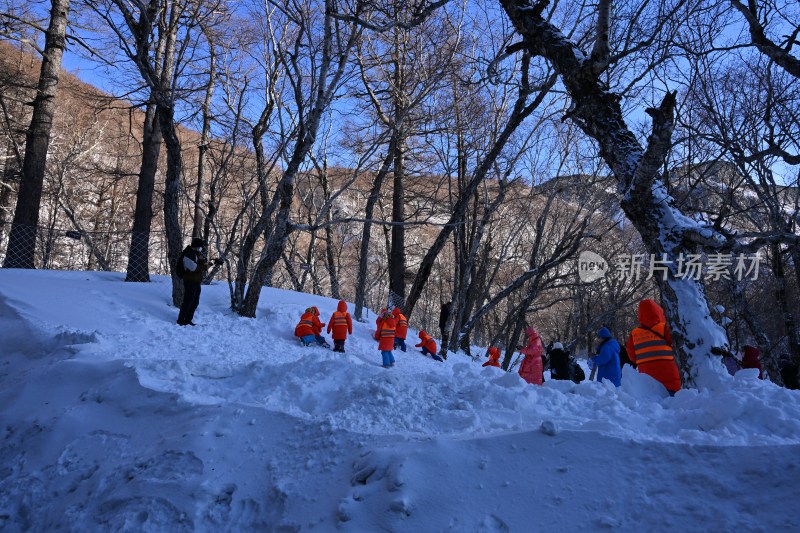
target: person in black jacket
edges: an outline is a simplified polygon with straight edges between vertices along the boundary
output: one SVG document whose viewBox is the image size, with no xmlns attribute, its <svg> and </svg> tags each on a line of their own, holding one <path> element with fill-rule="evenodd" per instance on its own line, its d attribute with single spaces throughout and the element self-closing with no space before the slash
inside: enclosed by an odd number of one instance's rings
<svg viewBox="0 0 800 533">
<path fill-rule="evenodd" d="M 571 380 L 569 354 L 560 342 L 554 342 L 549 352 L 550 358 L 549 362 L 551 371 L 550 375 L 553 380 Z"/>
<path fill-rule="evenodd" d="M 184 293 L 177 324 L 182 326 L 189 325 L 194 326 L 193 317 L 198 306 L 201 290 L 201 283 L 209 265 L 205 253 L 206 244 L 201 238 L 193 238 L 190 245 L 185 248 L 178 259 L 177 272 L 183 281 Z"/>
</svg>

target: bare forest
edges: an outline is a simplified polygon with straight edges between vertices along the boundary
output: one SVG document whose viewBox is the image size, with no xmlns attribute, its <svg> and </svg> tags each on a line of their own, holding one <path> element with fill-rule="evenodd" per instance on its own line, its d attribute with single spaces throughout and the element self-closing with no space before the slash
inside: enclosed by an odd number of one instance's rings
<svg viewBox="0 0 800 533">
<path fill-rule="evenodd" d="M 229 286 L 231 312 L 254 319 L 264 285 L 355 301 L 354 318 L 371 322 L 381 308 L 400 306 L 412 325 L 441 339 L 441 349 L 483 357 L 487 345 L 501 346 L 504 368 L 512 368 L 525 326 L 533 323 L 546 341 L 561 341 L 578 355 L 592 352 L 597 329 L 606 325 L 622 343 L 637 323 L 636 306 L 643 297 L 663 303 L 685 383 L 702 386 L 704 372 L 725 353 L 756 345 L 769 378 L 780 383 L 779 358 L 800 362 L 800 6 L 791 0 L 672 0 L 565 2 L 542 0 L 135 0 L 2 0 L 0 11 L 0 261 L 5 268 L 123 271 L 131 284 L 166 275 L 176 306 L 183 296 L 174 263 L 192 236 L 207 240 L 211 257 L 222 259 L 205 280 Z"/>
</svg>

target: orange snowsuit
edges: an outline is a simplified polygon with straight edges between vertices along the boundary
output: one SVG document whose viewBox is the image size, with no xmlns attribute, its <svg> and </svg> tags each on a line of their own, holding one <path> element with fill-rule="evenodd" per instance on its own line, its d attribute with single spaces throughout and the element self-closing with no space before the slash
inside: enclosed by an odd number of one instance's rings
<svg viewBox="0 0 800 533">
<path fill-rule="evenodd" d="M 663 309 L 653 299 L 645 299 L 640 302 L 638 309 L 638 319 L 641 326 L 634 329 L 629 336 L 626 343 L 626 349 L 628 356 L 637 366 L 639 372 L 647 374 L 663 384 L 667 390 L 673 393 L 681 389 L 681 381 L 672 346 L 672 340 Z"/>
<path fill-rule="evenodd" d="M 321 335 L 322 330 L 326 323 L 322 323 L 319 319 L 319 311 L 316 306 L 312 306 L 310 309 L 313 313 L 313 320 L 312 318 L 313 324 L 312 326 L 313 330 L 313 334 L 316 337 L 322 336 Z"/>
<path fill-rule="evenodd" d="M 308 308 L 301 317 L 300 321 L 297 325 L 295 329 L 295 336 L 300 337 L 304 337 L 310 335 L 315 335 L 314 330 L 314 325 L 315 317 L 312 309 Z"/>
<path fill-rule="evenodd" d="M 395 332 L 395 337 L 401 339 L 405 340 L 407 336 L 408 326 L 407 318 L 403 315 L 398 307 L 395 307 L 392 311 L 393 315 L 397 321 Z"/>
<path fill-rule="evenodd" d="M 384 314 L 388 311 L 384 308 L 379 312 L 377 317 L 376 320 L 376 330 L 373 336 L 375 340 L 379 340 L 380 332 Z"/>
<path fill-rule="evenodd" d="M 419 332 L 419 337 L 422 341 L 414 346 L 418 347 L 422 347 L 427 350 L 431 354 L 437 354 L 437 345 L 434 339 L 423 330 Z"/>
<path fill-rule="evenodd" d="M 332 337 L 334 341 L 339 340 L 345 340 L 348 334 L 352 334 L 352 320 L 350 315 L 347 311 L 347 305 L 345 301 L 341 300 L 338 304 L 336 313 L 334 312 L 328 324 L 327 330 L 328 334 L 332 332 Z"/>
<path fill-rule="evenodd" d="M 380 323 L 378 333 L 379 344 L 378 349 L 381 351 L 392 351 L 394 347 L 395 330 L 396 326 L 396 319 L 389 313 L 385 311 Z"/>
<path fill-rule="evenodd" d="M 488 351 L 490 357 L 489 360 L 483 363 L 482 367 L 490 366 L 495 367 L 499 367 L 501 366 L 499 362 L 500 354 L 499 349 L 495 347 L 490 347 Z"/>
</svg>

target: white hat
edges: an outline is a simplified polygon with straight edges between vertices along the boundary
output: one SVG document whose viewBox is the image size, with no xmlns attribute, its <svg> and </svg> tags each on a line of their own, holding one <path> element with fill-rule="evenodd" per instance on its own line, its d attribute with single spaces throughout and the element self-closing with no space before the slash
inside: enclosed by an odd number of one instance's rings
<svg viewBox="0 0 800 533">
<path fill-rule="evenodd" d="M 554 350 L 558 349 L 559 350 L 563 350 L 564 348 L 561 342 L 555 342 L 554 344 L 553 342 L 552 349 Z"/>
</svg>

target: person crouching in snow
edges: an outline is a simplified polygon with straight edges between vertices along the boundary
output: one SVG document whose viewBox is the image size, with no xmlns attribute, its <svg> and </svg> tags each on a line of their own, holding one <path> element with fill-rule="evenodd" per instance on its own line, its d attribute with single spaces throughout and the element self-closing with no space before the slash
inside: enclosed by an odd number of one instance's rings
<svg viewBox="0 0 800 533">
<path fill-rule="evenodd" d="M 430 355 L 435 361 L 443 362 L 443 359 L 437 355 L 437 346 L 435 340 L 423 330 L 419 332 L 419 337 L 421 342 L 415 345 L 417 347 L 423 347 L 421 351 L 423 355 Z"/>
<path fill-rule="evenodd" d="M 384 368 L 388 368 L 395 365 L 395 360 L 392 351 L 394 347 L 396 321 L 392 313 L 385 311 L 381 317 L 378 333 L 379 344 L 378 348 L 381 353 Z"/>
<path fill-rule="evenodd" d="M 403 315 L 398 307 L 396 307 L 391 311 L 397 322 L 395 334 L 394 348 L 398 348 L 405 353 L 407 349 L 405 342 L 407 336 L 408 326 L 407 318 Z"/>
<path fill-rule="evenodd" d="M 527 345 L 519 350 L 525 356 L 520 365 L 518 373 L 527 383 L 531 384 L 542 385 L 543 381 L 543 365 L 542 356 L 544 351 L 544 347 L 538 332 L 532 327 L 527 327 L 525 331 L 527 338 Z"/>
<path fill-rule="evenodd" d="M 315 339 L 318 344 L 325 347 L 330 347 L 329 343 L 326 340 L 321 334 L 323 328 L 326 324 L 321 322 L 319 319 L 320 312 L 316 306 L 312 306 L 311 309 L 314 315 L 312 320 L 313 322 L 312 326 Z"/>
<path fill-rule="evenodd" d="M 496 347 L 490 347 L 488 351 L 489 360 L 483 363 L 482 367 L 490 366 L 499 368 L 501 366 L 499 362 L 500 356 L 500 350 Z"/>
<path fill-rule="evenodd" d="M 597 366 L 596 378 L 599 383 L 604 379 L 608 379 L 618 388 L 621 383 L 621 370 L 619 358 L 620 346 L 618 342 L 611 337 L 613 337 L 610 331 L 607 327 L 602 327 L 596 334 L 601 340 L 598 349 L 598 353 L 591 358 L 592 363 Z"/>
<path fill-rule="evenodd" d="M 337 307 L 337 311 L 333 313 L 327 327 L 327 332 L 332 334 L 334 345 L 333 352 L 345 353 L 344 346 L 348 334 L 352 334 L 352 320 L 350 315 L 347 311 L 347 305 L 345 301 L 340 300 Z"/>
<path fill-rule="evenodd" d="M 314 314 L 312 308 L 307 308 L 301 317 L 300 321 L 295 328 L 295 336 L 299 338 L 303 346 L 309 346 L 315 339 L 314 331 L 313 327 L 314 323 Z"/>
</svg>

